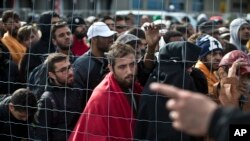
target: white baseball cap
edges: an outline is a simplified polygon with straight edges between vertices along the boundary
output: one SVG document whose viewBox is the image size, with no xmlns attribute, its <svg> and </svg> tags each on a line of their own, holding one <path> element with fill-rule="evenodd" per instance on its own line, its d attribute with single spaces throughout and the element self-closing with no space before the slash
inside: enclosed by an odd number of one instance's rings
<svg viewBox="0 0 250 141">
<path fill-rule="evenodd" d="M 107 25 L 103 22 L 96 22 L 92 24 L 89 28 L 87 33 L 88 39 L 90 39 L 97 36 L 105 37 L 109 37 L 115 34 L 116 33 L 115 31 L 111 31 Z"/>
</svg>

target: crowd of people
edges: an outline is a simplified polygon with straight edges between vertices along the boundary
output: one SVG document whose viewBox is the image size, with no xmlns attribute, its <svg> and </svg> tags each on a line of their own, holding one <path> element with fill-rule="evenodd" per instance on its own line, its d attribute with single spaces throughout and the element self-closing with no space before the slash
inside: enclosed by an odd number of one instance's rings
<svg viewBox="0 0 250 141">
<path fill-rule="evenodd" d="M 41 13 L 39 20 L 21 25 L 20 15 L 12 10 L 7 10 L 2 13 L 0 41 L 0 127 L 0 140 L 28 140 L 57 141 L 67 140 L 72 141 L 84 140 L 89 141 L 127 140 L 201 141 L 223 140 L 227 138 L 230 121 L 239 118 L 232 116 L 232 113 L 243 114 L 243 120 L 250 109 L 250 56 L 250 22 L 243 18 L 235 18 L 227 25 L 220 16 L 208 17 L 202 13 L 197 19 L 197 27 L 193 27 L 189 22 L 188 17 L 184 17 L 181 22 L 173 21 L 168 17 L 164 19 L 158 18 L 151 18 L 145 15 L 137 23 L 132 14 L 125 16 L 112 16 L 94 17 L 91 21 L 79 16 L 60 17 L 56 12 L 48 11 Z M 221 125 L 222 115 L 227 124 Z M 218 107 L 231 107 L 236 108 L 227 110 Z"/>
</svg>

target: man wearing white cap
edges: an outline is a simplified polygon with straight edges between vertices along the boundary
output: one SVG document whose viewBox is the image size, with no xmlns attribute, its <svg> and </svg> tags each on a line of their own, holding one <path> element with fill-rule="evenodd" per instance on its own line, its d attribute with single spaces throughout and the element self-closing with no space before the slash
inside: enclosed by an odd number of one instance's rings
<svg viewBox="0 0 250 141">
<path fill-rule="evenodd" d="M 74 84 L 76 88 L 78 88 L 82 90 L 85 98 L 85 104 L 89 98 L 91 94 L 93 89 L 100 83 L 105 73 L 108 71 L 107 66 L 108 62 L 106 58 L 104 57 L 104 53 L 108 51 L 113 42 L 113 36 L 116 32 L 110 30 L 108 26 L 105 23 L 101 22 L 94 22 L 89 28 L 87 33 L 88 39 L 89 39 L 91 44 L 90 46 L 90 50 L 81 56 L 75 61 L 74 66 L 75 70 L 74 71 L 75 76 L 75 80 Z"/>
</svg>

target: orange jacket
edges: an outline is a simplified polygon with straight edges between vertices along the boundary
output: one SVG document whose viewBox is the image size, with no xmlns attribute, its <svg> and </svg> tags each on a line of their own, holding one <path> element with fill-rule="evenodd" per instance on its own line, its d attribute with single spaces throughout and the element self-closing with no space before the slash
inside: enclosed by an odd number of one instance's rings
<svg viewBox="0 0 250 141">
<path fill-rule="evenodd" d="M 213 92 L 213 85 L 218 82 L 218 79 L 216 77 L 213 72 L 209 71 L 207 67 L 200 61 L 198 61 L 195 66 L 195 68 L 197 68 L 201 70 L 204 74 L 207 79 L 208 85 L 208 90 L 209 94 L 212 94 Z"/>
</svg>

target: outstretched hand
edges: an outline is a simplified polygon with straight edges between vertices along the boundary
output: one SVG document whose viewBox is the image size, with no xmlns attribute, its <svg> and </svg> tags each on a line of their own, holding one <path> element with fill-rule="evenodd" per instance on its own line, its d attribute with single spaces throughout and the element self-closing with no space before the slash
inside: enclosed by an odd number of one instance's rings
<svg viewBox="0 0 250 141">
<path fill-rule="evenodd" d="M 160 39 L 160 36 L 159 31 L 160 27 L 156 25 L 155 25 L 152 23 L 148 23 L 144 25 L 145 32 L 146 38 L 148 45 L 149 48 L 152 48 L 153 51 L 156 47 Z"/>
</svg>

